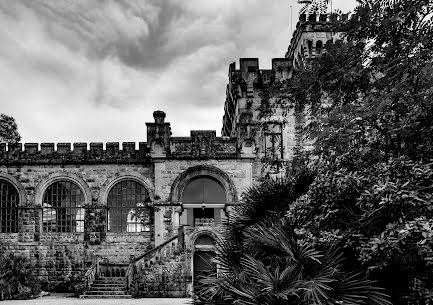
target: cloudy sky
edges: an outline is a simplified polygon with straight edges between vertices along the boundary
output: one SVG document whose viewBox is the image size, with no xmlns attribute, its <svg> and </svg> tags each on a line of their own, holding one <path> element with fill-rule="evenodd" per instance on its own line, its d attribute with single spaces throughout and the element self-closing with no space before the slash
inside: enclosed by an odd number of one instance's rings
<svg viewBox="0 0 433 305">
<path fill-rule="evenodd" d="M 145 122 L 153 122 L 152 114 L 154 110 L 166 111 L 174 136 L 188 136 L 189 130 L 202 129 L 221 130 L 228 65 L 242 57 L 259 57 L 261 68 L 269 68 L 273 57 L 283 57 L 291 37 L 290 5 L 293 9 L 293 28 L 296 23 L 300 6 L 295 0 L 7 0 L 0 0 L 0 112 L 13 116 L 16 120 L 23 142 L 69 142 L 146 141 Z M 348 11 L 354 8 L 356 0 L 333 0 L 333 7 Z"/>
</svg>

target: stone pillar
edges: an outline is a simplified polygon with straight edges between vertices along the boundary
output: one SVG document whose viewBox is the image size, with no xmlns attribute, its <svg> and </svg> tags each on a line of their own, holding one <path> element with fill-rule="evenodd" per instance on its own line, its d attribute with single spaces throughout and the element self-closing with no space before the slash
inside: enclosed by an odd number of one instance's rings
<svg viewBox="0 0 433 305">
<path fill-rule="evenodd" d="M 178 231 L 178 230 L 180 226 L 180 215 L 182 212 L 182 207 L 180 206 L 175 206 L 173 210 L 173 221 L 172 219 L 173 226 L 173 230 L 174 232 Z"/>
<path fill-rule="evenodd" d="M 165 121 L 166 114 L 162 111 L 155 111 L 153 114 L 154 119 L 154 123 L 146 123 L 147 129 L 147 144 L 148 148 L 151 152 L 151 154 L 157 157 L 162 157 L 169 152 L 170 148 L 170 144 L 171 130 L 170 123 L 166 122 Z"/>
<path fill-rule="evenodd" d="M 99 188 L 95 187 L 92 187 L 92 192 L 91 205 L 85 207 L 85 230 L 84 239 L 91 244 L 99 244 L 106 240 L 106 219 L 107 211 L 106 206 L 100 206 L 98 201 L 99 193 Z"/>
<path fill-rule="evenodd" d="M 165 207 L 159 207 L 155 203 L 154 224 L 154 234 L 155 247 L 163 243 L 164 241 L 164 217 Z M 155 186 L 155 190 L 154 191 L 156 195 L 162 195 L 163 193 L 164 183 L 162 177 L 164 171 L 166 166 L 164 162 L 156 161 L 154 164 Z M 165 199 L 167 198 L 162 198 Z"/>
<path fill-rule="evenodd" d="M 35 224 L 34 209 L 33 207 L 25 206 L 19 206 L 18 209 L 18 240 L 21 242 L 33 242 L 35 237 Z"/>
</svg>

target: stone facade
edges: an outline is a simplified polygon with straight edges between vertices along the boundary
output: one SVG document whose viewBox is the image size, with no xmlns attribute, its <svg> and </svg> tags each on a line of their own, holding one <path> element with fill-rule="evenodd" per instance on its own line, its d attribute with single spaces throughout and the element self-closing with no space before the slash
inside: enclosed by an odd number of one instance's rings
<svg viewBox="0 0 433 305">
<path fill-rule="evenodd" d="M 301 16 L 286 57 L 273 59 L 271 70 L 260 70 L 257 58 L 241 58 L 239 70 L 234 63 L 230 65 L 222 133 L 218 138 L 215 131 L 191 131 L 190 137 L 171 137 L 171 124 L 166 121 L 166 113 L 154 111 L 154 122 L 147 123 L 147 142 L 131 142 L 117 143 L 57 143 L 0 144 L 0 182 L 1 186 L 0 227 L 0 252 L 10 251 L 27 255 L 35 261 L 39 278 L 46 284 L 46 289 L 61 289 L 77 276 L 86 274 L 86 281 L 90 281 L 99 275 L 128 277 L 128 290 L 137 296 L 184 296 L 192 290 L 195 275 L 201 267 L 197 257 L 208 257 L 220 233 L 220 225 L 230 211 L 230 207 L 239 203 L 243 193 L 264 177 L 276 177 L 283 174 L 280 167 L 269 166 L 274 160 L 278 164 L 290 161 L 300 147 L 304 146 L 299 131 L 308 118 L 292 109 L 285 111 L 276 108 L 270 116 L 260 116 L 261 94 L 268 85 L 290 79 L 295 71 L 321 52 L 325 42 L 333 38 L 329 30 L 329 21 L 322 15 L 317 21 L 314 16 Z M 135 198 L 140 198 L 132 207 L 128 204 Z"/>
<path fill-rule="evenodd" d="M 60 289 L 76 274 L 83 274 L 97 257 L 103 274 L 111 272 L 107 269 L 118 270 L 123 277 L 132 259 L 157 247 L 177 235 L 180 228 L 195 224 L 193 216 L 196 205 L 182 202 L 183 191 L 190 181 L 205 177 L 217 182 L 225 192 L 225 201 L 198 208 L 215 210 L 214 217 L 216 226 L 226 217 L 226 205 L 237 204 L 242 193 L 259 180 L 261 173 L 260 163 L 255 156 L 242 154 L 236 147 L 236 139 L 231 137 L 216 137 L 216 131 L 192 131 L 190 137 L 179 138 L 171 137 L 170 124 L 165 122 L 165 114 L 158 111 L 154 113 L 155 122 L 147 123 L 148 141 L 135 147 L 135 143 L 123 143 L 121 150 L 118 143 L 103 143 L 77 143 L 71 144 L 61 143 L 25 144 L 23 150 L 21 145 L 0 145 L 0 180 L 16 189 L 19 197 L 15 209 L 18 221 L 14 232 L 0 233 L 0 252 L 11 251 L 25 254 L 35 260 L 39 278 L 46 283 L 48 289 Z M 152 222 L 149 231 L 131 232 L 112 232 L 109 227 L 111 209 L 108 203 L 109 192 L 121 181 L 135 181 L 146 189 L 152 214 Z M 83 201 L 80 207 L 84 209 L 84 231 L 73 226 L 61 230 L 60 209 L 54 215 L 56 226 L 53 232 L 47 224 L 47 189 L 57 182 L 69 182 L 77 186 L 82 194 Z M 168 287 L 177 287 L 172 296 L 180 295 L 178 287 L 190 287 L 192 279 L 188 260 L 185 252 L 169 259 L 162 268 L 151 267 L 143 270 L 142 277 L 137 277 L 137 283 L 144 283 L 149 296 L 166 295 Z M 173 268 L 182 270 L 184 280 L 173 286 L 157 280 L 172 278 L 166 274 Z M 72 222 L 80 221 L 76 217 Z"/>
</svg>

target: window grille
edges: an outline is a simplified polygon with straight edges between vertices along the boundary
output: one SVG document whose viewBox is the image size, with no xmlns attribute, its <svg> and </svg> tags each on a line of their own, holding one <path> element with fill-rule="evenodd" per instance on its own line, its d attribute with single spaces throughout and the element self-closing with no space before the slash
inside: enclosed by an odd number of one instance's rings
<svg viewBox="0 0 433 305">
<path fill-rule="evenodd" d="M 282 153 L 283 155 L 282 144 L 282 130 L 280 124 L 268 124 L 264 129 L 264 142 L 265 156 L 267 159 L 276 160 L 283 158 Z"/>
<path fill-rule="evenodd" d="M 108 217 L 108 226 L 107 230 L 110 232 L 143 232 L 150 231 L 150 210 L 145 205 L 149 200 L 149 196 L 145 187 L 138 182 L 130 180 L 126 180 L 118 183 L 111 189 L 108 195 L 107 203 L 109 208 Z"/>
<path fill-rule="evenodd" d="M 75 183 L 68 181 L 58 181 L 50 185 L 45 192 L 43 198 L 43 212 L 42 219 L 44 232 L 84 232 L 84 208 L 85 200 L 84 195 L 80 188 Z"/>
<path fill-rule="evenodd" d="M 17 207 L 19 203 L 19 196 L 18 192 L 14 186 L 10 183 L 4 180 L 0 180 L 0 233 L 17 233 L 17 228 L 18 220 Z"/>
</svg>

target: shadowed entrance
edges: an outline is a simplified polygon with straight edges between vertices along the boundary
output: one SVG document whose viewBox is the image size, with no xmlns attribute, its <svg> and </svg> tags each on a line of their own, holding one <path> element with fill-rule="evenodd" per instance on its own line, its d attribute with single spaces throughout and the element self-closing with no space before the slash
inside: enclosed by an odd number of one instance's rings
<svg viewBox="0 0 433 305">
<path fill-rule="evenodd" d="M 193 273 L 194 285 L 197 285 L 199 280 L 204 277 L 212 277 L 217 275 L 217 269 L 216 265 L 213 260 L 215 253 L 214 251 L 215 241 L 210 235 L 204 234 L 199 236 L 196 240 L 194 244 L 193 267 Z"/>
</svg>

